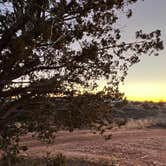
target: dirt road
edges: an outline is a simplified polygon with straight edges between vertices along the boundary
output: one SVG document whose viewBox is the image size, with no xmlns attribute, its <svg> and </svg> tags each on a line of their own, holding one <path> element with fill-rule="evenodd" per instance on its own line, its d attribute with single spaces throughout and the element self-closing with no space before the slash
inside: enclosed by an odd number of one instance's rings
<svg viewBox="0 0 166 166">
<path fill-rule="evenodd" d="M 81 158 L 85 158 L 89 160 L 98 160 L 102 159 L 110 161 L 111 160 L 116 160 L 120 166 L 166 166 L 166 129 L 141 129 L 139 130 L 120 130 L 112 132 L 112 139 L 107 141 L 102 137 L 98 135 L 86 130 L 80 131 L 75 131 L 71 133 L 67 132 L 61 132 L 58 134 L 54 145 L 47 146 L 27 136 L 24 139 L 24 143 L 30 147 L 27 154 L 33 157 L 40 157 L 46 154 L 47 150 L 53 155 L 59 152 L 63 153 L 68 157 Z"/>
</svg>

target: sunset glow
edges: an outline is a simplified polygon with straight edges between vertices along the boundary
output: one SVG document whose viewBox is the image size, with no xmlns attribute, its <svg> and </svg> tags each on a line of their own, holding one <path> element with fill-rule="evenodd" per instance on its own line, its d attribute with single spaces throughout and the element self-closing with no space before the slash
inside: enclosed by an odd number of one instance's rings
<svg viewBox="0 0 166 166">
<path fill-rule="evenodd" d="M 145 101 L 166 101 L 166 50 L 164 49 L 165 50 L 161 51 L 159 56 L 152 56 L 144 55 L 140 58 L 141 60 L 139 63 L 134 65 L 130 68 L 129 69 L 128 74 L 124 82 L 124 83 L 125 84 L 120 86 L 120 90 L 125 93 L 125 97 L 126 96 L 128 100 Z M 133 7 L 134 11 L 133 16 L 130 20 L 127 21 L 127 25 L 124 29 L 125 39 L 131 41 L 135 37 L 131 35 L 134 34 L 136 30 L 140 29 L 144 29 L 145 31 L 149 32 L 155 29 L 160 29 L 162 34 L 162 36 L 164 43 L 164 47 L 166 48 L 165 40 L 166 38 L 166 24 L 163 20 L 165 19 L 166 12 L 165 8 L 166 4 L 166 1 L 161 0 L 155 1 L 157 0 L 151 0 L 151 2 L 149 5 L 149 1 L 145 1 L 136 5 Z M 123 24 L 123 19 L 122 22 Z"/>
<path fill-rule="evenodd" d="M 161 101 L 166 101 L 166 84 L 156 84 L 145 83 L 141 84 L 129 84 L 123 85 L 120 87 L 121 91 L 125 93 L 125 97 L 126 96 L 128 100 L 141 101 L 152 101 L 156 102 Z"/>
</svg>

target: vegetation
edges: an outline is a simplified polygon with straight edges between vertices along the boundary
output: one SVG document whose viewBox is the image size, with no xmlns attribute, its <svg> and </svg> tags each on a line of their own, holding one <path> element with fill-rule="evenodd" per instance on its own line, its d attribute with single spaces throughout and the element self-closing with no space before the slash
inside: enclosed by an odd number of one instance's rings
<svg viewBox="0 0 166 166">
<path fill-rule="evenodd" d="M 149 33 L 145 33 L 141 30 L 136 32 L 136 41 L 129 43 L 122 41 L 121 36 L 121 29 L 115 26 L 118 20 L 119 11 L 129 19 L 132 15 L 132 11 L 128 6 L 138 0 L 96 0 L 92 1 L 88 0 L 69 0 L 71 1 L 63 0 L 58 1 L 48 0 L 39 1 L 35 0 L 1 0 L 0 3 L 0 118 L 0 131 L 1 149 L 5 152 L 4 156 L 8 154 L 8 150 L 7 144 L 15 146 L 19 140 L 19 136 L 28 132 L 36 132 L 38 137 L 47 142 L 54 138 L 54 134 L 59 128 L 64 127 L 72 131 L 75 128 L 79 128 L 84 123 L 89 124 L 96 123 L 102 123 L 109 120 L 101 115 L 101 110 L 111 110 L 109 105 L 102 107 L 104 99 L 109 97 L 112 100 L 122 98 L 122 94 L 118 93 L 118 86 L 119 82 L 124 80 L 129 66 L 139 62 L 139 57 L 143 54 L 156 54 L 159 50 L 163 49 L 163 44 L 160 38 L 160 29 Z M 107 86 L 102 92 L 95 95 L 86 93 L 94 90 L 97 86 L 97 81 L 101 78 L 107 80 Z M 68 102 L 64 111 L 58 111 L 57 104 L 63 102 L 60 100 L 52 103 L 52 97 L 59 97 L 66 97 Z M 20 151 L 16 148 L 14 151 L 14 156 Z"/>
</svg>

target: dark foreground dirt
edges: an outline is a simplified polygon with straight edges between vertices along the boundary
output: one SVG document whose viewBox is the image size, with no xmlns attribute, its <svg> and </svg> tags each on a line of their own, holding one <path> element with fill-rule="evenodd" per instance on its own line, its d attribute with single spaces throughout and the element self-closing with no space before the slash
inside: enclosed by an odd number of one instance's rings
<svg viewBox="0 0 166 166">
<path fill-rule="evenodd" d="M 45 156 L 47 152 L 50 152 L 51 157 L 52 156 L 60 152 L 67 156 L 67 158 L 78 158 L 90 160 L 90 161 L 95 160 L 104 160 L 110 162 L 115 161 L 116 165 L 123 166 L 166 166 L 166 129 L 143 129 L 137 130 L 139 129 L 128 130 L 120 129 L 122 130 L 112 131 L 112 139 L 107 141 L 102 137 L 97 134 L 93 134 L 92 131 L 85 130 L 79 131 L 75 131 L 71 133 L 65 131 L 58 133 L 57 137 L 55 141 L 54 145 L 50 145 L 48 146 L 34 139 L 29 136 L 24 137 L 23 143 L 29 146 L 29 150 L 23 155 L 27 155 L 29 157 L 41 157 Z"/>
</svg>

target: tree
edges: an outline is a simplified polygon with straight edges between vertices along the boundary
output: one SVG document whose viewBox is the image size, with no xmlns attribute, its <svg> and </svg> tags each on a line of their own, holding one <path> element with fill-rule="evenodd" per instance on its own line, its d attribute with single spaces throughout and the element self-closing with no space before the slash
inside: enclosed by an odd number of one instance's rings
<svg viewBox="0 0 166 166">
<path fill-rule="evenodd" d="M 0 3 L 0 111 L 1 119 L 0 121 L 1 131 L 9 125 L 19 121 L 30 131 L 34 130 L 38 131 L 44 128 L 47 132 L 47 126 L 43 121 L 51 126 L 51 119 L 58 124 L 62 122 L 58 119 L 64 119 L 64 114 L 57 116 L 56 109 L 56 103 L 51 101 L 50 96 L 56 96 L 71 97 L 70 104 L 68 103 L 70 110 L 67 115 L 71 116 L 72 112 L 72 108 L 71 103 L 75 100 L 74 96 L 80 95 L 80 90 L 85 89 L 89 91 L 97 87 L 97 80 L 101 78 L 107 80 L 109 86 L 105 89 L 104 93 L 117 97 L 119 95 L 118 90 L 118 86 L 119 82 L 124 80 L 129 66 L 135 63 L 139 62 L 139 57 L 143 54 L 156 54 L 159 50 L 163 49 L 163 44 L 160 38 L 160 29 L 149 33 L 145 33 L 141 30 L 136 32 L 136 41 L 129 43 L 122 41 L 121 36 L 121 29 L 115 26 L 118 20 L 119 10 L 128 18 L 132 16 L 132 11 L 128 6 L 138 0 L 81 0 L 45 0 L 41 1 L 33 0 L 1 0 Z M 56 118 L 50 116 L 53 111 Z M 86 94 L 80 99 L 85 99 Z"/>
</svg>

